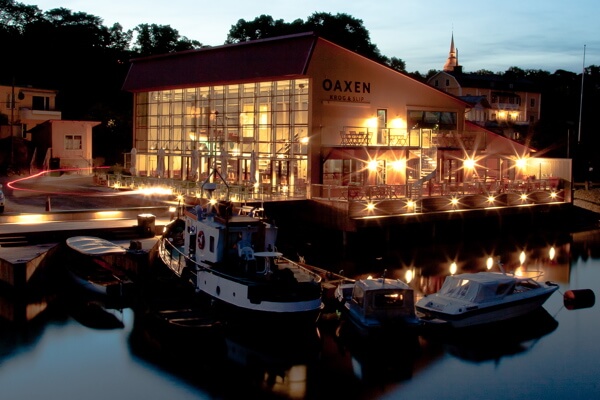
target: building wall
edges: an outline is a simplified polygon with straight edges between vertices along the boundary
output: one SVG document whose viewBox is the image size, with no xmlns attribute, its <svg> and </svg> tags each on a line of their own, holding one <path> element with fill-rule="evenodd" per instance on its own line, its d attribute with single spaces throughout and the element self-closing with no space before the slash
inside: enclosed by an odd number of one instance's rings
<svg viewBox="0 0 600 400">
<path fill-rule="evenodd" d="M 32 143 L 34 147 L 36 155 L 33 164 L 36 168 L 46 169 L 59 167 L 63 169 L 75 169 L 82 173 L 91 173 L 91 167 L 93 166 L 92 153 L 92 128 L 101 123 L 94 121 L 73 121 L 51 120 L 43 123 L 34 128 L 32 134 Z M 58 165 L 51 165 L 51 158 L 58 160 Z"/>
<path fill-rule="evenodd" d="M 31 139 L 27 136 L 26 131 L 47 120 L 52 119 L 61 119 L 61 112 L 56 109 L 56 99 L 57 91 L 36 88 L 16 86 L 0 86 L 0 113 L 6 115 L 9 124 L 15 125 L 19 128 L 13 128 L 14 134 L 21 134 L 24 138 Z M 10 136 L 10 129 L 1 129 L 1 137 Z M 14 92 L 14 103 L 11 101 Z"/>
<path fill-rule="evenodd" d="M 135 97 L 134 146 L 136 150 L 136 168 L 141 174 L 187 180 L 204 180 L 214 167 L 231 184 L 246 185 L 251 183 L 252 154 L 258 154 L 256 181 L 268 190 L 276 191 L 308 184 L 329 183 L 335 185 L 393 185 L 434 176 L 438 162 L 443 162 L 447 180 L 457 180 L 470 175 L 462 172 L 463 160 L 476 158 L 484 150 L 482 169 L 494 168 L 500 178 L 500 159 L 523 157 L 528 152 L 500 154 L 487 142 L 488 131 L 467 126 L 465 119 L 466 103 L 454 96 L 356 54 L 330 42 L 318 39 L 304 75 L 291 78 L 284 76 L 250 82 L 219 82 L 213 85 L 151 91 L 138 88 Z M 158 148 L 166 149 L 165 171 L 158 175 Z M 200 150 L 200 168 L 192 170 L 192 151 Z M 348 143 L 348 137 L 358 138 L 359 142 Z M 470 140 L 471 145 L 465 147 L 463 143 Z"/>
<path fill-rule="evenodd" d="M 312 124 L 314 130 L 321 134 L 321 144 L 340 144 L 339 132 L 346 126 L 365 127 L 375 128 L 374 120 L 378 109 L 386 109 L 388 117 L 387 126 L 402 129 L 407 129 L 407 111 L 414 110 L 452 111 L 457 113 L 457 130 L 464 130 L 464 117 L 465 103 L 445 94 L 407 76 L 370 60 L 360 57 L 349 51 L 328 42 L 321 41 L 316 48 L 308 71 L 313 81 L 313 117 Z M 372 135 L 369 145 L 378 144 L 376 135 Z"/>
</svg>

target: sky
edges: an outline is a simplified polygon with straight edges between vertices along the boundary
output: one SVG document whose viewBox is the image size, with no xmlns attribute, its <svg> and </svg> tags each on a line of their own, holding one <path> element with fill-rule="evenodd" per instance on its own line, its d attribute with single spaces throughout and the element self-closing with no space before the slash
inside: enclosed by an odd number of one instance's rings
<svg viewBox="0 0 600 400">
<path fill-rule="evenodd" d="M 240 18 L 250 22 L 261 15 L 269 15 L 275 20 L 282 20 L 289 23 L 297 19 L 305 20 L 315 12 L 344 13 L 362 21 L 365 28 L 369 31 L 371 41 L 384 56 L 400 58 L 405 61 L 407 71 L 425 74 L 431 69 L 441 70 L 448 56 L 452 34 L 458 53 L 458 59 L 465 72 L 473 72 L 483 69 L 495 72 L 503 72 L 514 66 L 524 69 L 540 69 L 553 73 L 559 69 L 580 73 L 584 66 L 600 65 L 600 0 L 505 0 L 501 1 L 431 0 L 247 0 L 228 0 L 223 2 L 198 0 L 16 0 L 20 3 L 37 6 L 43 11 L 61 7 L 77 12 L 84 12 L 101 18 L 106 27 L 118 22 L 127 31 L 142 23 L 168 25 L 189 39 L 200 41 L 203 45 L 218 46 L 224 43 L 231 28 Z"/>
</svg>

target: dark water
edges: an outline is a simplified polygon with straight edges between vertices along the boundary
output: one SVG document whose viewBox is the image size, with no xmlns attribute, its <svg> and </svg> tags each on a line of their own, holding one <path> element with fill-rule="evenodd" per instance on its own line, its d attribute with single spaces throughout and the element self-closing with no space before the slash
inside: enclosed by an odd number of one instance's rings
<svg viewBox="0 0 600 400">
<path fill-rule="evenodd" d="M 600 393 L 600 310 L 597 304 L 577 309 L 566 309 L 562 294 L 571 289 L 591 289 L 596 295 L 600 293 L 600 231 L 589 232 L 558 236 L 529 236 L 525 239 L 499 238 L 425 247 L 392 245 L 379 257 L 379 250 L 344 260 L 328 257 L 333 269 L 343 268 L 353 276 L 380 275 L 385 268 L 387 275 L 406 279 L 409 269 L 413 277 L 410 284 L 421 294 L 438 288 L 452 261 L 456 263 L 458 272 L 484 269 L 487 256 L 499 257 L 507 270 L 522 266 L 527 271 L 543 271 L 545 280 L 557 282 L 560 287 L 545 304 L 542 311 L 524 319 L 452 337 L 389 337 L 374 343 L 337 337 L 338 327 L 335 322 L 324 322 L 318 330 L 284 335 L 251 326 L 224 333 L 207 330 L 195 332 L 165 330 L 137 309 L 126 307 L 105 311 L 91 306 L 78 297 L 64 298 L 62 292 L 55 295 L 47 308 L 27 324 L 0 324 L 0 399 L 192 399 L 285 398 L 427 399 L 454 398 L 470 399 L 597 398 Z M 36 315 L 39 303 L 34 294 L 26 299 L 4 294 L 2 305 L 5 314 L 11 310 Z M 325 246 L 313 243 L 313 250 L 301 249 L 309 257 L 318 259 Z M 91 315 L 105 316 L 91 319 Z"/>
</svg>

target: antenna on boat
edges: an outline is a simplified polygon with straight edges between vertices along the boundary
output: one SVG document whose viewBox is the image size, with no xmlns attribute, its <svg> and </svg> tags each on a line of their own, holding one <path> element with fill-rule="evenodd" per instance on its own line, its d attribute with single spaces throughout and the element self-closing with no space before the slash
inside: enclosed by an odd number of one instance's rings
<svg viewBox="0 0 600 400">
<path fill-rule="evenodd" d="M 385 283 L 385 276 L 386 278 L 387 269 L 384 269 L 382 277 L 382 287 Z"/>
<path fill-rule="evenodd" d="M 503 263 L 502 263 L 499 258 L 497 263 L 500 270 L 502 274 L 506 275 L 506 273 L 503 267 Z"/>
</svg>

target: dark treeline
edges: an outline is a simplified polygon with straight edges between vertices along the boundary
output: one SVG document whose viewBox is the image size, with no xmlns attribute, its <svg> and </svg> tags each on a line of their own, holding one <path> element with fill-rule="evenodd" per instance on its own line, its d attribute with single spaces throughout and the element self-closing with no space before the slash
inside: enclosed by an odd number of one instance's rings
<svg viewBox="0 0 600 400">
<path fill-rule="evenodd" d="M 82 12 L 60 8 L 44 11 L 33 5 L 28 5 L 10 0 L 0 0 L 0 43 L 2 54 L 0 66 L 0 85 L 31 86 L 59 90 L 58 107 L 62 112 L 64 119 L 98 120 L 102 123 L 94 132 L 94 157 L 105 156 L 107 165 L 122 162 L 122 153 L 130 150 L 132 141 L 132 95 L 120 89 L 129 68 L 129 60 L 133 58 L 199 48 L 203 47 L 201 42 L 181 36 L 177 30 L 167 25 L 141 24 L 127 31 L 118 23 L 107 28 L 99 17 Z M 530 70 L 513 67 L 499 73 L 511 78 L 526 79 L 537 85 L 542 93 L 542 119 L 535 125 L 527 139 L 531 145 L 546 156 L 563 157 L 570 156 L 574 158 L 576 172 L 587 172 L 589 163 L 594 161 L 594 149 L 600 142 L 593 133 L 591 117 L 600 104 L 600 66 L 591 66 L 585 69 L 581 134 L 579 128 L 581 85 L 581 72 Z M 226 34 L 225 44 L 234 43 L 310 31 L 360 54 L 420 80 L 425 80 L 437 71 L 431 70 L 424 74 L 406 71 L 406 62 L 400 58 L 382 55 L 376 45 L 371 42 L 369 33 L 362 21 L 346 14 L 334 14 L 316 12 L 304 20 L 298 19 L 288 23 L 263 14 L 251 21 L 240 19 Z M 7 123 L 7 116 L 0 115 L 0 124 Z M 481 70 L 474 73 L 485 74 L 492 72 Z"/>
</svg>

